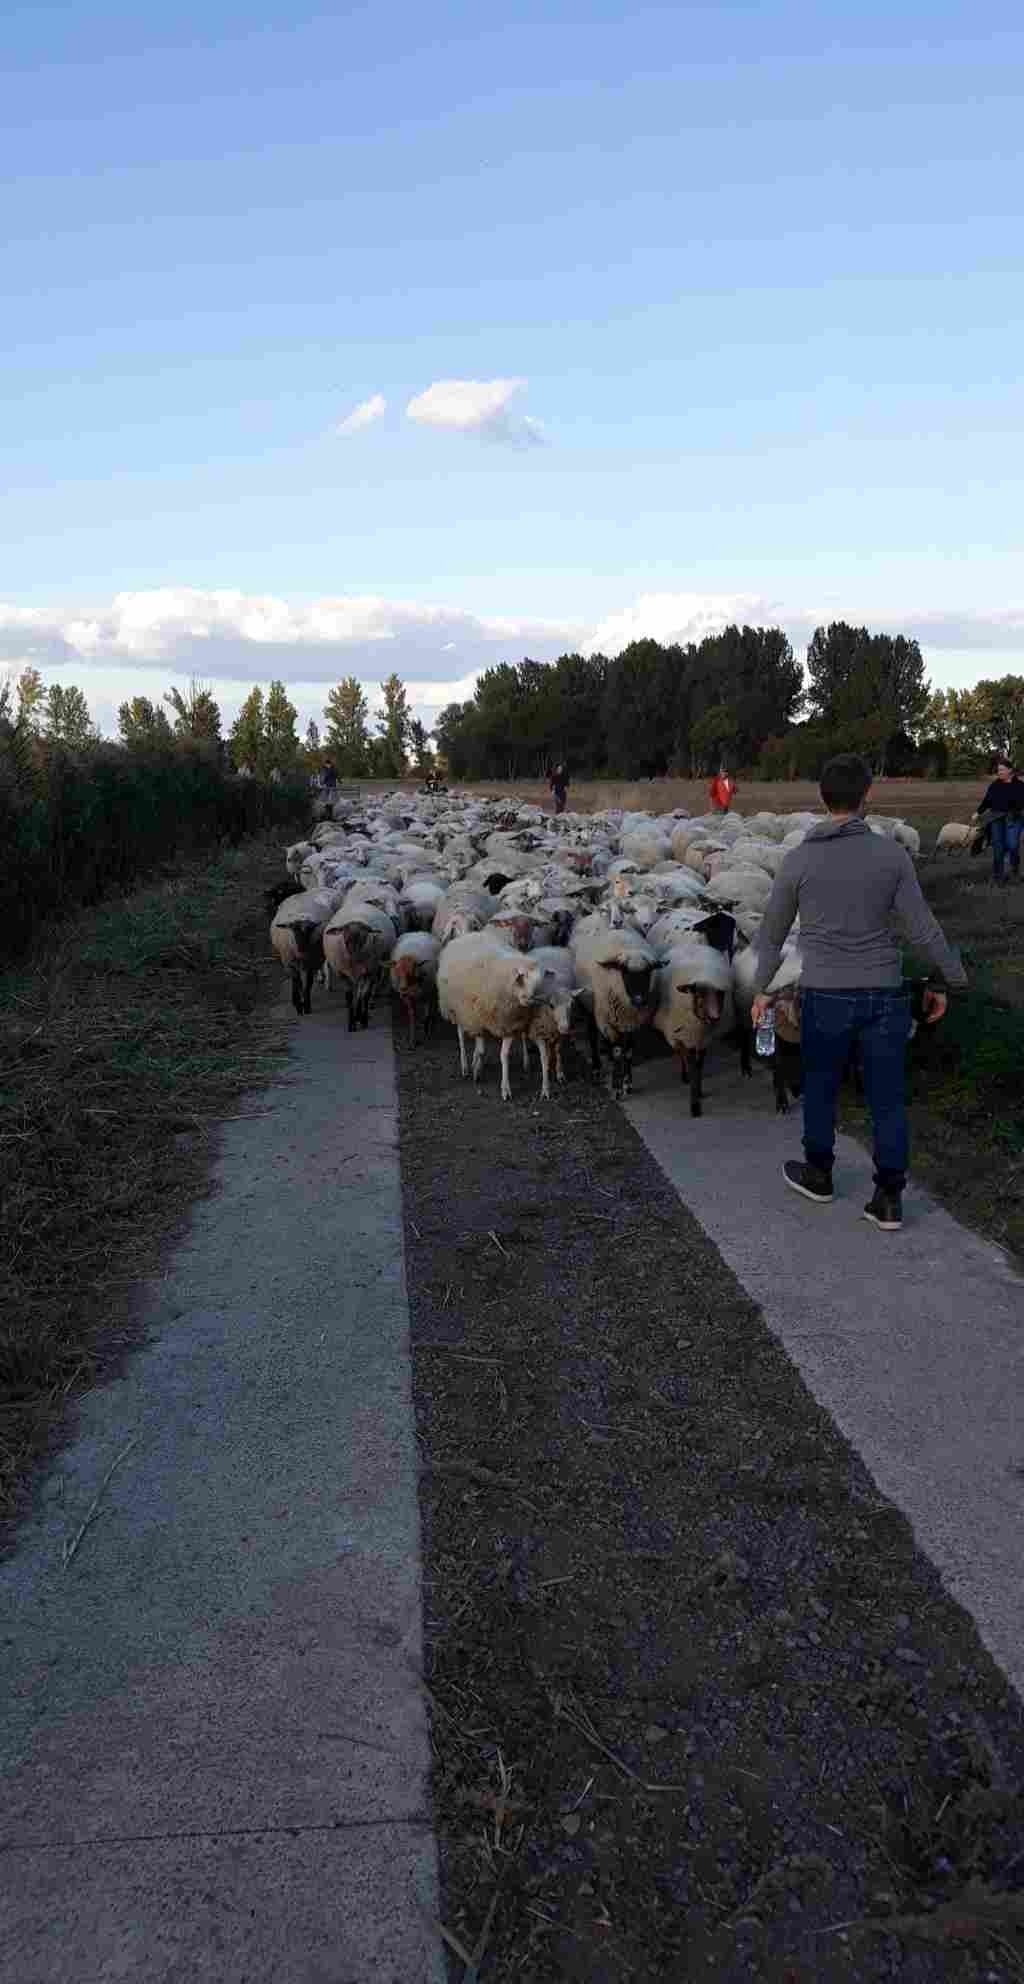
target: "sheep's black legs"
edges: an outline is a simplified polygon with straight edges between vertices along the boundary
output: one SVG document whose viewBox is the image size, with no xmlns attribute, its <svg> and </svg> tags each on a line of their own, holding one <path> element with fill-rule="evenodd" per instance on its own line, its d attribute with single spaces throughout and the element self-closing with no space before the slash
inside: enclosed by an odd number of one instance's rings
<svg viewBox="0 0 1024 1984">
<path fill-rule="evenodd" d="M 705 1057 L 704 1051 L 694 1052 L 689 1053 L 690 1117 L 701 1117 L 703 1107 L 702 1080 Z"/>
<path fill-rule="evenodd" d="M 588 1039 L 590 1048 L 592 1073 L 595 1077 L 600 1078 L 601 1072 L 600 1039 L 598 1029 L 593 1014 L 588 1011 L 586 1016 Z"/>
</svg>

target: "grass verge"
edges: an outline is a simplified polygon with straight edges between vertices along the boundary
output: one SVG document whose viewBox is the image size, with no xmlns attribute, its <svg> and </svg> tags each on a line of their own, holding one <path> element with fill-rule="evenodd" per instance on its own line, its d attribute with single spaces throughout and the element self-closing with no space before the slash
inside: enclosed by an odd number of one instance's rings
<svg viewBox="0 0 1024 1984">
<path fill-rule="evenodd" d="M 132 1290 L 153 1267 L 203 1185 L 212 1159 L 212 1128 L 277 1064 L 285 1039 L 284 1010 L 270 1001 L 280 973 L 268 950 L 263 888 L 281 873 L 277 836 L 257 840 L 234 852 L 179 865 L 159 883 L 77 916 L 29 963 L 0 977 L 0 1411 L 0 1523 L 24 1502 L 28 1467 L 56 1438 L 71 1395 L 115 1363 L 140 1331 L 131 1306 Z"/>
<path fill-rule="evenodd" d="M 914 1175 L 960 1220 L 1024 1259 L 1024 885 L 997 890 L 988 878 L 987 862 L 967 858 L 922 864 L 922 886 L 949 940 L 960 946 L 970 980 L 967 992 L 951 999 L 946 1017 L 934 1034 L 923 1030 L 910 1054 L 907 1091 Z M 843 1126 L 870 1143 L 870 1125 L 865 1110 L 847 1099 L 842 1110 Z M 910 970 L 923 974 L 927 968 L 923 960 L 910 960 Z"/>
</svg>

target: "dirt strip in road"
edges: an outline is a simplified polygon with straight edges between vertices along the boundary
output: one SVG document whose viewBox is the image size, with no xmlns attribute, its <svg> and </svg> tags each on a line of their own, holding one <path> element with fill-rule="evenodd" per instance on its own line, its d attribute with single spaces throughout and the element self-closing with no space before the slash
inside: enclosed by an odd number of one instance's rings
<svg viewBox="0 0 1024 1984">
<path fill-rule="evenodd" d="M 424 1525 L 427 1669 L 432 1698 L 435 1800 L 452 1977 L 480 1950 L 482 1979 L 753 1979 L 798 1984 L 819 1980 L 1009 1980 L 1024 1975 L 1024 1717 L 1018 1700 L 895 1507 L 810 1392 L 764 1318 L 619 1109 L 581 1080 L 543 1108 L 520 1072 L 513 1106 L 499 1105 L 495 1071 L 480 1096 L 458 1082 L 453 1040 L 445 1032 L 430 1047 L 399 1053 L 401 1152 Z"/>
</svg>

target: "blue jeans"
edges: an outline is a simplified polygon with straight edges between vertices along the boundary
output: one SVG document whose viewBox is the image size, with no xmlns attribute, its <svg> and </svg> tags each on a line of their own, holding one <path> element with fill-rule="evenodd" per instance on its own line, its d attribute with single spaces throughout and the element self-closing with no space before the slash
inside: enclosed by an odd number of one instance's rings
<svg viewBox="0 0 1024 1984">
<path fill-rule="evenodd" d="M 908 1159 L 908 1136 L 905 1103 L 905 1052 L 910 1030 L 910 996 L 899 989 L 825 990 L 804 987 L 801 1002 L 801 1047 L 805 1154 L 809 1163 L 830 1172 L 833 1163 L 836 1101 L 841 1078 L 855 1043 L 860 1049 L 865 1093 L 873 1122 L 875 1184 L 896 1193 L 904 1189 Z"/>
<path fill-rule="evenodd" d="M 1015 873 L 1020 873 L 1020 844 L 1022 828 L 1022 820 L 1004 814 L 993 816 L 991 822 L 991 842 L 994 880 L 1003 880 L 1005 859 L 1009 857 L 1011 870 Z"/>
</svg>

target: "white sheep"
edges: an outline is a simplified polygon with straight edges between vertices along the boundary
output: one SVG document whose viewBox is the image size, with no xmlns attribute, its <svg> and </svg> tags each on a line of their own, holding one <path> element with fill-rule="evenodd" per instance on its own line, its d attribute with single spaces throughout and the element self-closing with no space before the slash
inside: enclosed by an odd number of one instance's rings
<svg viewBox="0 0 1024 1984">
<path fill-rule="evenodd" d="M 398 910 L 408 931 L 430 932 L 437 912 L 444 899 L 445 890 L 438 882 L 419 876 L 407 882 L 399 897 Z"/>
<path fill-rule="evenodd" d="M 501 1099 L 511 1100 L 508 1062 L 513 1039 L 522 1036 L 544 984 L 544 972 L 531 959 L 503 944 L 483 930 L 452 938 L 441 951 L 437 979 L 440 1014 L 457 1027 L 461 1073 L 467 1075 L 466 1037 L 474 1039 L 472 1071 L 474 1082 L 480 1081 L 486 1036 L 501 1040 Z"/>
<path fill-rule="evenodd" d="M 497 899 L 487 892 L 460 884 L 448 891 L 438 908 L 431 929 L 443 947 L 452 941 L 474 932 L 479 932 L 492 917 L 497 906 Z"/>
<path fill-rule="evenodd" d="M 424 1037 L 429 1038 L 438 1011 L 437 976 L 440 947 L 438 941 L 427 932 L 416 930 L 401 937 L 395 945 L 390 961 L 390 982 L 408 1022 L 410 1047 L 415 1047 L 417 1016 L 421 1011 L 424 1019 Z"/>
<path fill-rule="evenodd" d="M 612 1093 L 621 1096 L 632 1088 L 632 1053 L 635 1034 L 650 1020 L 654 999 L 653 976 L 657 966 L 656 952 L 635 931 L 611 929 L 604 919 L 586 918 L 575 930 L 572 948 L 583 1007 L 586 1015 L 593 1073 L 599 1077 L 601 1042 L 607 1046 L 612 1058 Z"/>
<path fill-rule="evenodd" d="M 529 1067 L 529 1041 L 536 1043 L 541 1066 L 541 1098 L 550 1100 L 549 1063 L 553 1058 L 556 1081 L 561 1085 L 565 1079 L 562 1062 L 562 1042 L 571 1032 L 574 1003 L 580 998 L 580 990 L 575 981 L 575 962 L 570 952 L 563 947 L 542 946 L 531 952 L 531 961 L 544 972 L 544 984 L 538 1001 L 532 1008 L 526 1029 L 522 1036 L 524 1069 Z"/>
<path fill-rule="evenodd" d="M 680 1055 L 682 1079 L 690 1085 L 690 1116 L 700 1117 L 703 1109 L 702 1082 L 707 1045 L 726 1012 L 731 988 L 732 971 L 728 958 L 695 933 L 674 942 L 656 976 L 656 1001 L 653 1023 L 674 1053 Z"/>
<path fill-rule="evenodd" d="M 954 822 L 948 822 L 941 828 L 936 841 L 934 852 L 938 854 L 943 851 L 949 854 L 970 848 L 975 829 L 973 825 Z"/>
<path fill-rule="evenodd" d="M 293 1007 L 299 1016 L 311 1013 L 311 991 L 313 980 L 324 961 L 323 930 L 339 902 L 339 893 L 327 890 L 305 890 L 284 899 L 276 911 L 270 927 L 271 946 L 291 978 Z"/>
<path fill-rule="evenodd" d="M 801 1087 L 800 1049 L 800 988 L 802 957 L 799 946 L 790 935 L 784 945 L 780 963 L 765 992 L 772 1002 L 776 1044 L 772 1062 L 773 1083 L 777 1113 L 788 1114 L 790 1094 L 799 1095 Z M 751 1010 L 758 965 L 757 946 L 753 946 L 737 954 L 733 964 L 733 989 L 742 1073 L 748 1077 L 752 1072 L 753 1031 Z"/>
<path fill-rule="evenodd" d="M 323 931 L 323 954 L 330 971 L 345 983 L 349 1032 L 368 1026 L 371 1000 L 378 989 L 397 937 L 397 925 L 388 913 L 370 902 L 349 895 L 336 911 Z"/>
</svg>

